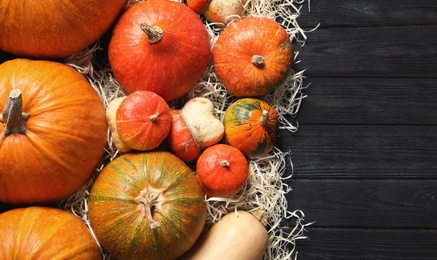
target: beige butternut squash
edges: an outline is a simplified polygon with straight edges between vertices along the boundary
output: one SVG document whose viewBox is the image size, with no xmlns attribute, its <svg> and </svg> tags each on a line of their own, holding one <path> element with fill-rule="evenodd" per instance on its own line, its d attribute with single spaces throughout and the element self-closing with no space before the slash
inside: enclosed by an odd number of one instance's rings
<svg viewBox="0 0 437 260">
<path fill-rule="evenodd" d="M 261 223 L 259 219 L 252 214 L 246 211 L 239 210 L 239 211 L 229 213 L 223 217 L 203 236 L 194 245 L 180 260 L 260 260 L 268 247 L 269 236 L 265 226 Z"/>
</svg>

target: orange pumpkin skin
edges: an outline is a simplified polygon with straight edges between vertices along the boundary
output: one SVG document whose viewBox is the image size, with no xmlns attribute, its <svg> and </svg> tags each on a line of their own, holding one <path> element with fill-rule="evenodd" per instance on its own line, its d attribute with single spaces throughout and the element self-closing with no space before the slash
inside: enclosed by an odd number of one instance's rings
<svg viewBox="0 0 437 260">
<path fill-rule="evenodd" d="M 171 109 L 171 128 L 166 140 L 169 148 L 175 155 L 185 162 L 191 162 L 195 160 L 200 156 L 201 152 L 198 145 L 194 139 L 190 131 L 189 131 L 185 121 L 181 115 L 180 110 Z"/>
<path fill-rule="evenodd" d="M 242 98 L 232 103 L 226 111 L 224 116 L 225 138 L 228 144 L 236 147 L 247 156 L 258 156 L 263 155 L 269 151 L 274 145 L 277 139 L 278 116 L 274 108 L 265 101 L 253 98 Z"/>
<path fill-rule="evenodd" d="M 165 151 L 151 151 L 139 153 L 127 153 L 110 162 L 101 172 L 91 190 L 88 204 L 89 210 L 88 214 L 91 226 L 99 242 L 112 255 L 121 259 L 154 259 L 158 260 L 175 259 L 190 249 L 195 242 L 203 229 L 207 212 L 206 208 L 205 195 L 196 177 L 185 163 L 174 155 Z"/>
<path fill-rule="evenodd" d="M 108 48 L 108 58 L 115 78 L 126 91 L 130 93 L 141 89 L 153 91 L 169 102 L 185 95 L 199 80 L 207 67 L 210 56 L 210 43 L 208 34 L 199 16 L 187 6 L 179 2 L 158 0 L 149 0 L 132 5 L 121 17 L 115 27 Z M 152 37 L 146 34 L 146 25 L 162 28 L 162 38 L 156 42 L 151 43 Z"/>
<path fill-rule="evenodd" d="M 245 17 L 236 21 L 224 29 L 214 45 L 213 54 L 213 63 L 216 74 L 219 80 L 230 93 L 238 97 L 259 97 L 267 94 L 276 89 L 285 78 L 293 62 L 293 52 L 292 45 L 286 31 L 277 22 L 265 17 Z"/>
<path fill-rule="evenodd" d="M 44 58 L 51 59 L 64 58 L 82 50 L 92 44 L 98 39 L 108 30 L 115 20 L 125 4 L 125 0 L 72 0 L 60 1 L 56 0 L 34 1 L 25 0 L 21 1 L 11 0 L 2 0 L 0 3 L 0 17 L 0 49 L 23 57 Z"/>
<path fill-rule="evenodd" d="M 71 67 L 56 62 L 21 59 L 7 61 L 0 65 L 0 114 L 4 109 L 12 89 L 20 89 L 22 94 L 22 111 L 30 115 L 26 123 L 26 134 L 12 134 L 0 139 L 0 201 L 15 204 L 46 203 L 56 202 L 71 195 L 84 185 L 93 173 L 103 154 L 106 143 L 106 137 L 107 125 L 104 105 L 96 92 L 84 77 Z M 0 123 L 0 135 L 5 133 L 6 117 Z"/>
<path fill-rule="evenodd" d="M 210 197 L 229 197 L 238 193 L 243 187 L 248 176 L 249 170 L 248 162 L 245 156 L 238 148 L 224 144 L 216 144 L 205 149 L 196 162 L 196 169 L 197 175 L 203 187 L 206 194 Z"/>
<path fill-rule="evenodd" d="M 60 209 L 47 207 L 33 206 L 31 207 L 13 209 L 0 214 L 0 259 L 33 259 L 37 260 L 54 259 L 84 259 L 95 260 L 102 259 L 99 247 L 85 223 L 73 214 Z"/>
<path fill-rule="evenodd" d="M 118 133 L 123 141 L 130 147 L 140 151 L 151 150 L 157 148 L 165 139 L 170 131 L 171 123 L 170 108 L 163 98 L 151 91 L 142 90 L 140 91 L 136 91 L 128 95 L 121 103 L 116 113 L 116 122 Z"/>
</svg>

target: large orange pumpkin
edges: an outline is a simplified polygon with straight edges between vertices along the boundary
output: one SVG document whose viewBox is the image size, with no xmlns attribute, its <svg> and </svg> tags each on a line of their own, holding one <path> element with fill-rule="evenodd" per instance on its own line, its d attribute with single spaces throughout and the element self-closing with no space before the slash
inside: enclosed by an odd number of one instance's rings
<svg viewBox="0 0 437 260">
<path fill-rule="evenodd" d="M 153 151 L 138 153 L 127 153 L 110 162 L 101 172 L 91 190 L 88 204 L 89 210 L 88 214 L 91 226 L 97 238 L 103 247 L 112 255 L 121 259 L 132 259 L 157 260 L 176 259 L 192 247 L 203 229 L 207 212 L 206 208 L 205 195 L 200 184 L 190 168 L 184 162 L 174 155 L 165 151 Z"/>
<path fill-rule="evenodd" d="M 258 156 L 263 155 L 269 151 L 274 145 L 277 139 L 278 116 L 274 108 L 267 102 L 259 99 L 251 98 L 242 98 L 232 103 L 226 111 L 224 116 L 225 138 L 228 144 L 236 147 L 247 156 Z"/>
<path fill-rule="evenodd" d="M 37 260 L 54 259 L 82 259 L 93 260 L 102 259 L 99 246 L 85 223 L 73 214 L 63 210 L 55 208 L 33 206 L 31 207 L 13 209 L 0 214 L 0 259 L 33 259 Z"/>
<path fill-rule="evenodd" d="M 92 175 L 103 154 L 106 143 L 106 136 L 107 126 L 104 106 L 100 98 L 85 77 L 69 66 L 55 62 L 38 60 L 17 59 L 8 61 L 0 65 L 0 110 L 2 114 L 0 122 L 0 175 L 0 201 L 7 203 L 21 204 L 28 203 L 50 203 L 66 198 L 78 190 Z"/>
<path fill-rule="evenodd" d="M 42 1 L 20 0 L 2 0 L 0 3 L 0 49 L 14 54 L 20 56 L 39 58 L 64 58 L 82 50 L 90 45 L 98 39 L 108 30 L 115 20 L 125 4 L 125 0 L 46 0 Z"/>
<path fill-rule="evenodd" d="M 187 6 L 179 2 L 164 0 L 148 0 L 133 5 L 121 16 L 115 27 L 108 48 L 108 58 L 115 78 L 125 90 L 131 93 L 137 90 L 149 90 L 155 92 L 168 102 L 183 96 L 194 86 L 204 73 L 210 57 L 210 41 L 205 27 L 198 15 Z"/>
<path fill-rule="evenodd" d="M 265 95 L 277 88 L 280 83 L 284 80 L 290 68 L 293 61 L 293 49 L 288 35 L 284 28 L 274 21 L 265 17 L 245 17 L 234 22 L 223 30 L 215 43 L 213 51 L 213 64 L 218 78 L 229 92 L 238 97 L 257 97 Z"/>
</svg>

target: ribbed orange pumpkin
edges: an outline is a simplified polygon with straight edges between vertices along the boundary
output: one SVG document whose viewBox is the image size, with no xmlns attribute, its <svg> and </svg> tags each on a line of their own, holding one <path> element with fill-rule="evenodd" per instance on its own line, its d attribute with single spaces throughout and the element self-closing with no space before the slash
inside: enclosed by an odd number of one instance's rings
<svg viewBox="0 0 437 260">
<path fill-rule="evenodd" d="M 243 98 L 236 101 L 229 106 L 224 115 L 225 137 L 228 144 L 236 147 L 246 155 L 249 156 L 259 156 L 268 152 L 274 145 L 277 139 L 278 116 L 274 108 L 269 104 L 263 100 L 252 98 Z"/>
<path fill-rule="evenodd" d="M 110 162 L 101 172 L 91 190 L 89 200 L 89 220 L 97 238 L 104 248 L 115 257 L 122 259 L 138 259 L 157 260 L 176 259 L 191 248 L 203 229 L 207 213 L 204 193 L 197 179 L 190 168 L 176 156 L 166 151 L 152 151 L 139 153 L 127 153 Z"/>
<path fill-rule="evenodd" d="M 14 0 L 2 0 L 0 3 L 0 49 L 4 51 L 12 53 L 19 56 L 38 58 L 64 58 L 82 50 L 90 45 L 97 40 L 108 30 L 115 20 L 125 4 L 126 0 L 54 0 L 34 1 L 24 0 L 20 1 Z"/>
<path fill-rule="evenodd" d="M 104 106 L 99 96 L 85 77 L 71 67 L 60 63 L 49 61 L 20 59 L 3 62 L 0 66 L 0 111 L 2 115 L 0 122 L 0 156 L 0 201 L 8 203 L 20 204 L 35 203 L 50 203 L 64 199 L 76 192 L 92 175 L 104 152 L 107 128 L 105 110 Z"/>
<path fill-rule="evenodd" d="M 230 93 L 238 97 L 259 97 L 267 94 L 277 88 L 280 83 L 284 80 L 290 68 L 293 61 L 293 49 L 288 35 L 284 28 L 274 21 L 265 17 L 245 17 L 234 22 L 223 30 L 215 43 L 213 51 L 213 64 L 217 76 L 220 81 Z"/>
<path fill-rule="evenodd" d="M 194 86 L 204 73 L 210 57 L 210 43 L 207 31 L 199 16 L 186 5 L 176 1 L 160 0 L 148 0 L 133 5 L 121 16 L 115 27 L 108 48 L 108 58 L 115 78 L 125 90 L 131 93 L 137 90 L 149 90 L 155 92 L 167 101 L 171 101 L 183 96 Z"/>
<path fill-rule="evenodd" d="M 0 259 L 33 259 L 37 260 L 54 259 L 82 259 L 93 260 L 102 259 L 99 247 L 85 223 L 73 214 L 57 208 L 43 207 L 32 206 L 32 207 L 13 209 L 0 214 Z"/>
</svg>

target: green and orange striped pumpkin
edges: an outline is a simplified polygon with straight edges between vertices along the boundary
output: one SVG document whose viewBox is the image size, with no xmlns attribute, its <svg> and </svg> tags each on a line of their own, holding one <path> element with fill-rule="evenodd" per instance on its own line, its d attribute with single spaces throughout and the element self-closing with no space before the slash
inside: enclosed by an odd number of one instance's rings
<svg viewBox="0 0 437 260">
<path fill-rule="evenodd" d="M 259 156 L 268 152 L 274 145 L 277 139 L 278 116 L 274 108 L 268 103 L 262 100 L 254 98 L 242 98 L 232 103 L 226 111 L 224 116 L 225 136 L 226 141 L 228 144 L 238 148 L 247 156 Z"/>
<path fill-rule="evenodd" d="M 120 259 L 175 259 L 189 250 L 195 242 L 203 229 L 207 212 L 204 192 L 199 182 L 191 170 L 184 162 L 174 155 L 166 151 L 151 151 L 140 153 L 127 153 L 111 161 L 100 173 L 90 193 L 89 202 L 89 220 L 97 238 L 103 247 L 112 255 Z"/>
</svg>

